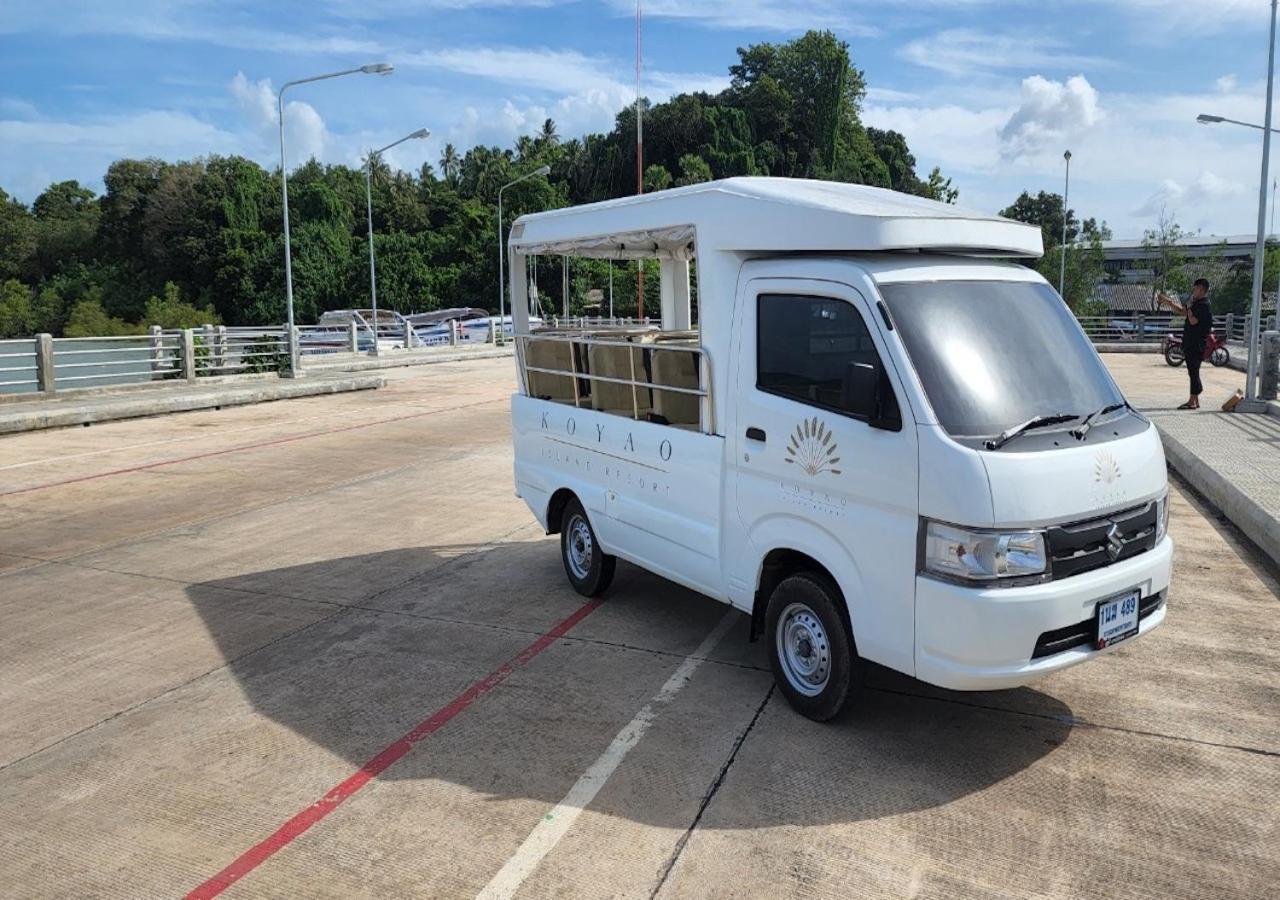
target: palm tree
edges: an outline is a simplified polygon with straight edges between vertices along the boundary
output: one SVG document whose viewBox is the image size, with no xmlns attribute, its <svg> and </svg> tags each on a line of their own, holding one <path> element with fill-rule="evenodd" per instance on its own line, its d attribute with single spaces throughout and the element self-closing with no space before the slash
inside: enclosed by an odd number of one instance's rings
<svg viewBox="0 0 1280 900">
<path fill-rule="evenodd" d="M 444 148 L 440 160 L 440 164 L 445 180 L 452 186 L 456 187 L 461 170 L 461 160 L 453 143 L 447 143 Z"/>
<path fill-rule="evenodd" d="M 538 137 L 538 141 L 544 145 L 551 146 L 558 144 L 560 139 L 556 129 L 556 125 L 553 119 L 547 118 L 544 122 Z"/>
<path fill-rule="evenodd" d="M 527 135 L 519 135 L 516 141 L 516 158 L 522 161 L 530 159 L 536 155 L 539 145 L 534 139 Z"/>
</svg>

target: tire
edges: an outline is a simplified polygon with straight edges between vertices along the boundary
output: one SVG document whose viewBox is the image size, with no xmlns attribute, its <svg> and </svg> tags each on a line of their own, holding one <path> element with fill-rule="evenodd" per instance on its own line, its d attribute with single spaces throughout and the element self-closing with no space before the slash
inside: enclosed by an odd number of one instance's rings
<svg viewBox="0 0 1280 900">
<path fill-rule="evenodd" d="M 1184 353 L 1181 345 L 1168 345 L 1165 350 L 1164 357 L 1167 364 L 1172 367 L 1177 367 L 1182 365 L 1184 361 Z"/>
<path fill-rule="evenodd" d="M 607 589 L 614 577 L 617 557 L 603 553 L 586 513 L 580 502 L 574 497 L 566 505 L 561 518 L 560 531 L 562 560 L 568 579 L 575 590 L 583 596 L 596 597 Z"/>
<path fill-rule="evenodd" d="M 1229 349 L 1224 346 L 1220 346 L 1213 351 L 1210 358 L 1211 364 L 1215 367 L 1223 367 L 1229 364 L 1230 358 Z"/>
<path fill-rule="evenodd" d="M 838 715 L 861 687 L 862 667 L 852 638 L 839 611 L 843 599 L 829 579 L 816 573 L 803 572 L 786 577 L 774 589 L 767 605 L 766 626 L 771 666 L 778 688 L 797 712 L 815 721 L 827 721 Z"/>
</svg>

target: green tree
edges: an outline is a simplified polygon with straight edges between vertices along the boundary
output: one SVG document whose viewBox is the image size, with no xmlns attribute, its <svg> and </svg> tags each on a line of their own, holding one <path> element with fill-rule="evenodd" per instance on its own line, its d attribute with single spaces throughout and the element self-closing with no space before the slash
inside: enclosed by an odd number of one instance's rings
<svg viewBox="0 0 1280 900">
<path fill-rule="evenodd" d="M 35 320 L 31 302 L 31 290 L 16 279 L 10 278 L 0 284 L 0 338 L 9 338 L 24 337 L 31 334 Z"/>
<path fill-rule="evenodd" d="M 661 191 L 670 187 L 672 183 L 672 177 L 669 171 L 662 165 L 655 164 L 645 167 L 643 180 L 645 192 Z"/>
<path fill-rule="evenodd" d="M 1172 293 L 1181 293 L 1188 290 L 1193 279 L 1187 269 L 1187 258 L 1179 243 L 1186 235 L 1172 214 L 1162 207 L 1154 227 L 1145 231 L 1142 245 L 1146 253 L 1152 257 L 1153 283 L 1156 290 Z"/>
<path fill-rule="evenodd" d="M 100 212 L 94 193 L 73 180 L 53 184 L 38 196 L 32 206 L 36 227 L 38 268 L 42 277 L 50 277 L 75 263 L 88 261 L 93 256 L 93 244 L 96 237 Z"/>
<path fill-rule="evenodd" d="M 1024 191 L 1013 204 L 1000 212 L 1001 216 L 1039 226 L 1042 232 L 1043 241 L 1046 252 L 1062 243 L 1063 225 L 1063 197 L 1059 194 L 1041 191 L 1036 196 Z M 1079 239 L 1080 223 L 1073 210 L 1067 210 L 1066 239 L 1069 244 Z"/>
<path fill-rule="evenodd" d="M 679 167 L 680 175 L 676 182 L 676 186 L 681 186 L 709 181 L 714 178 L 709 165 L 700 156 L 690 153 L 681 156 L 679 160 Z"/>
<path fill-rule="evenodd" d="M 33 281 L 38 277 L 37 260 L 37 222 L 25 205 L 10 197 L 4 190 L 0 188 L 0 279 L 19 279 Z"/>
<path fill-rule="evenodd" d="M 1065 280 L 1063 294 L 1068 305 L 1079 315 L 1083 315 L 1088 303 L 1096 298 L 1105 273 L 1105 257 L 1100 236 L 1095 232 L 1082 241 L 1066 248 Z M 1046 280 L 1057 288 L 1062 271 L 1063 246 L 1059 244 L 1051 248 L 1037 261 L 1034 266 Z"/>
<path fill-rule="evenodd" d="M 78 302 L 71 310 L 64 331 L 66 337 L 119 336 L 145 333 L 145 329 L 139 325 L 131 324 L 121 319 L 108 315 L 98 300 L 91 299 Z"/>
<path fill-rule="evenodd" d="M 212 308 L 199 308 L 183 301 L 179 287 L 172 282 L 166 282 L 163 296 L 153 296 L 147 300 L 142 324 L 149 326 L 158 326 L 164 329 L 176 329 L 195 328 L 207 324 L 217 325 L 222 323 L 220 318 Z"/>
</svg>

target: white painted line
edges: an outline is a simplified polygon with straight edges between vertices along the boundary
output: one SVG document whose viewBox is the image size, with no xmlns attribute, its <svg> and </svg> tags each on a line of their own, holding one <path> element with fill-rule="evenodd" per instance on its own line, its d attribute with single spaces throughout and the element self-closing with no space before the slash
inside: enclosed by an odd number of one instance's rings
<svg viewBox="0 0 1280 900">
<path fill-rule="evenodd" d="M 662 707 L 670 702 L 689 681 L 696 670 L 737 619 L 738 613 L 732 610 L 724 616 L 690 656 L 686 657 L 660 690 L 615 737 L 611 743 L 574 784 L 559 804 L 542 817 L 527 838 L 503 867 L 476 896 L 484 900 L 496 900 L 512 897 L 545 857 L 564 836 L 617 768 L 630 750 L 636 745 L 656 719 Z"/>
</svg>

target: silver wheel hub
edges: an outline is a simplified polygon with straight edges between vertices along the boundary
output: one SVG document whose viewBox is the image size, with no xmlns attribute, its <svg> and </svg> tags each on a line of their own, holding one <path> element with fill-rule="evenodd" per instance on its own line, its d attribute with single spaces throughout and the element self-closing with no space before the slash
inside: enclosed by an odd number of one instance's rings
<svg viewBox="0 0 1280 900">
<path fill-rule="evenodd" d="M 583 517 L 575 515 L 569 523 L 566 540 L 566 561 L 575 578 L 582 580 L 589 576 L 592 564 L 593 542 L 590 527 Z"/>
<path fill-rule="evenodd" d="M 777 652 L 784 673 L 790 685 L 801 694 L 812 697 L 820 694 L 829 680 L 831 665 L 831 651 L 828 637 L 821 621 L 811 608 L 802 603 L 792 603 L 784 610 L 778 621 L 776 632 Z"/>
</svg>

